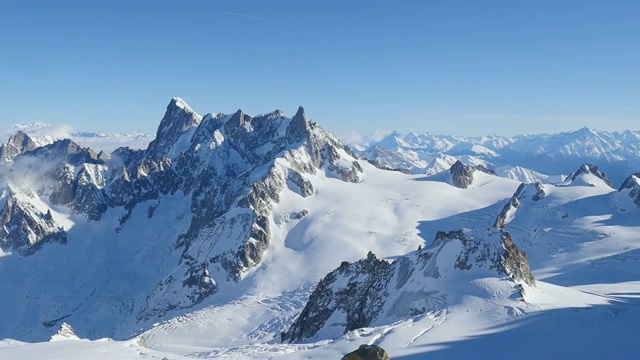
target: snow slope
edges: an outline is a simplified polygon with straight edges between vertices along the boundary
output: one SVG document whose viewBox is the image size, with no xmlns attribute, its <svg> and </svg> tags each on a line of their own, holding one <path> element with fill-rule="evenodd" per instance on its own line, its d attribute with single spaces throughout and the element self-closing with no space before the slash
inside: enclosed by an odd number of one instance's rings
<svg viewBox="0 0 640 360">
<path fill-rule="evenodd" d="M 265 216 L 270 238 L 269 245 L 256 265 L 242 270 L 239 281 L 226 277 L 222 267 L 206 266 L 198 278 L 214 282 L 220 291 L 191 306 L 172 310 L 139 323 L 134 316 L 170 274 L 180 274 L 185 252 L 176 250 L 176 240 L 192 227 L 193 198 L 181 191 L 142 201 L 130 211 L 120 205 L 106 210 L 98 221 L 89 220 L 86 214 L 48 201 L 41 191 L 27 192 L 33 182 L 22 180 L 18 198 L 34 205 L 33 213 L 50 214 L 52 220 L 67 231 L 66 243 L 45 243 L 35 254 L 25 257 L 12 250 L 0 252 L 0 286 L 4 289 L 0 304 L 4 310 L 0 326 L 20 338 L 44 341 L 58 332 L 64 321 L 72 325 L 79 339 L 32 343 L 8 339 L 0 340 L 0 358 L 96 359 L 172 359 L 339 358 L 364 343 L 382 346 L 394 359 L 513 358 L 636 358 L 635 339 L 640 328 L 640 236 L 640 207 L 636 202 L 640 182 L 631 177 L 627 186 L 617 191 L 588 166 L 560 182 L 522 185 L 518 181 L 475 170 L 466 189 L 452 186 L 446 171 L 432 176 L 382 170 L 360 159 L 357 181 L 344 181 L 339 171 L 353 168 L 350 155 L 339 149 L 331 169 L 327 166 L 286 179 Z M 334 270 L 367 257 L 370 251 L 385 261 L 416 257 L 431 250 L 438 233 L 461 230 L 471 234 L 495 233 L 494 224 L 509 232 L 516 246 L 527 254 L 529 265 L 536 278 L 535 286 L 525 286 L 523 294 L 511 278 L 488 270 L 455 273 L 456 248 L 453 241 L 439 256 L 438 269 L 449 274 L 426 285 L 447 294 L 447 301 L 414 313 L 391 311 L 402 292 L 391 293 L 384 315 L 364 327 L 345 332 L 342 326 L 328 326 L 318 337 L 293 343 L 281 343 L 281 335 L 299 318 L 318 282 Z M 178 129 L 164 149 L 173 156 L 192 150 L 209 166 L 224 168 L 220 158 L 200 149 L 218 149 L 231 139 L 228 133 L 202 131 L 203 139 L 186 144 L 187 136 L 196 139 L 200 133 L 187 127 Z M 220 232 L 204 231 L 185 253 L 204 260 L 213 248 L 220 251 L 245 230 L 225 225 Z M 251 179 L 259 184 L 265 175 L 291 171 L 291 158 L 282 158 L 250 170 Z M 104 167 L 82 167 L 93 184 L 102 184 L 108 177 Z M 498 154 L 516 140 L 489 138 L 481 146 Z M 170 304 L 185 300 L 185 293 L 157 292 Z M 451 137 L 438 141 L 431 139 L 439 149 L 454 149 L 457 140 Z M 515 174 L 537 182 L 545 176 L 514 167 Z M 276 144 L 270 140 L 250 154 L 268 154 Z M 126 176 L 146 176 L 155 170 L 149 164 Z M 220 219 L 227 222 L 245 210 L 233 208 Z M 344 314 L 334 312 L 327 323 L 344 324 Z M 294 159 L 304 165 L 307 153 L 295 152 Z M 420 284 L 423 280 L 416 272 L 407 284 Z M 29 325 L 44 319 L 51 322 L 39 329 Z M 491 240 L 477 234 L 480 246 Z M 459 151 L 479 148 L 458 146 Z M 59 286 L 74 283 L 73 289 Z M 3 181 L 17 181 L 7 175 Z M 569 173 L 579 167 L 562 169 Z"/>
</svg>

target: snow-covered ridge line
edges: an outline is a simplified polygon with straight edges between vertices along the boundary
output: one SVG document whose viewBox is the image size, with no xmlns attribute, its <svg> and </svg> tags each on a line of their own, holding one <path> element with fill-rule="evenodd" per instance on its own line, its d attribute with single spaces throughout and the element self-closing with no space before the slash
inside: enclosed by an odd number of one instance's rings
<svg viewBox="0 0 640 360">
<path fill-rule="evenodd" d="M 387 168 L 405 169 L 415 173 L 424 173 L 431 175 L 443 170 L 443 166 L 448 167 L 458 160 L 470 165 L 483 165 L 490 169 L 501 168 L 500 174 L 528 182 L 540 181 L 544 176 L 565 174 L 566 168 L 575 168 L 584 163 L 592 163 L 603 168 L 617 185 L 640 164 L 640 131 L 609 132 L 593 130 L 585 127 L 575 131 L 552 134 L 505 136 L 467 137 L 421 133 L 402 134 L 395 132 L 377 142 L 366 144 L 354 144 L 353 148 L 356 153 Z"/>
<path fill-rule="evenodd" d="M 121 148 L 110 154 L 96 152 L 67 139 L 39 146 L 23 131 L 2 146 L 0 170 L 0 337 L 31 341 L 64 340 L 31 344 L 0 339 L 0 358 L 84 359 L 89 358 L 249 359 L 254 358 L 339 358 L 363 344 L 379 344 L 394 358 L 499 358 L 516 353 L 520 358 L 632 358 L 640 316 L 638 303 L 640 177 L 635 170 L 616 191 L 606 169 L 591 161 L 562 169 L 562 178 L 531 172 L 525 166 L 496 168 L 472 154 L 463 159 L 448 155 L 437 157 L 439 170 L 427 175 L 383 170 L 356 156 L 331 134 L 307 119 L 302 107 L 291 119 L 279 111 L 253 116 L 243 113 L 199 115 L 181 99 L 171 99 L 152 144 L 142 149 Z M 495 158 L 498 151 L 471 145 L 457 150 Z M 499 176 L 501 171 L 529 179 L 530 184 Z"/>
<path fill-rule="evenodd" d="M 182 99 L 173 98 L 169 104 L 153 141 L 143 150 L 119 148 L 111 154 L 99 153 L 65 139 L 42 145 L 20 130 L 1 147 L 3 182 L 0 241 L 4 256 L 2 263 L 21 272 L 23 264 L 13 259 L 24 258 L 27 264 L 56 249 L 56 243 L 71 248 L 78 246 L 100 252 L 113 241 L 103 238 L 111 236 L 129 245 L 109 250 L 119 255 L 105 260 L 103 266 L 114 266 L 138 272 L 136 264 L 131 258 L 142 252 L 155 259 L 162 270 L 145 275 L 142 290 L 132 284 L 126 297 L 109 300 L 126 323 L 106 326 L 103 333 L 90 324 L 78 327 L 79 331 L 89 331 L 112 336 L 115 331 L 130 332 L 132 324 L 147 324 L 167 315 L 188 309 L 219 293 L 238 286 L 247 275 L 260 266 L 272 243 L 272 211 L 284 191 L 292 191 L 302 198 L 314 196 L 315 190 L 311 178 L 328 177 L 340 182 L 357 183 L 363 179 L 363 168 L 335 137 L 307 119 L 302 106 L 291 119 L 279 111 L 256 117 L 245 114 L 240 110 L 233 114 L 198 115 Z M 29 321 L 14 320 L 21 325 L 11 330 L 9 321 L 0 331 L 11 331 L 17 334 L 33 333 L 42 334 L 43 327 L 55 326 L 63 319 L 71 320 L 83 316 L 85 306 L 94 306 L 96 301 L 94 280 L 78 281 L 68 278 L 69 282 L 54 294 L 67 287 L 74 288 L 87 299 L 80 304 L 62 304 Z M 86 242 L 85 227 L 101 229 L 98 233 L 89 233 L 101 240 Z M 104 275 L 107 282 L 120 282 L 122 274 Z M 82 259 L 75 259 L 70 268 L 85 266 Z M 131 264 L 122 266 L 117 258 L 130 258 Z M 159 234 L 149 234 L 150 228 L 162 229 Z M 27 294 L 36 289 L 26 289 Z"/>
</svg>

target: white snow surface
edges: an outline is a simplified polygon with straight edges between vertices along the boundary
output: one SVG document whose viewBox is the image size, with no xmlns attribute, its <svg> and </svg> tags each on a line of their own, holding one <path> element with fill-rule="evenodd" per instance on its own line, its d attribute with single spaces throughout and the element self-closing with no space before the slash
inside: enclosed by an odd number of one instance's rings
<svg viewBox="0 0 640 360">
<path fill-rule="evenodd" d="M 58 343 L 25 343 L 7 340 L 0 343 L 0 359 L 43 358 L 54 359 L 114 358 L 131 359 L 238 359 L 275 358 L 279 359 L 338 358 L 362 344 L 376 344 L 386 349 L 393 358 L 410 359 L 497 358 L 517 354 L 517 358 L 634 358 L 640 313 L 640 282 L 636 273 L 640 264 L 639 211 L 631 202 L 607 186 L 563 186 L 545 185 L 546 196 L 538 202 L 525 199 L 506 227 L 519 247 L 527 252 L 532 268 L 538 280 L 535 288 L 525 287 L 524 302 L 509 283 L 495 277 L 471 279 L 456 286 L 459 299 L 443 308 L 403 320 L 376 323 L 374 327 L 360 329 L 344 334 L 326 334 L 330 338 L 305 344 L 280 344 L 279 335 L 299 314 L 315 282 L 344 260 L 354 261 L 370 250 L 391 260 L 433 239 L 434 231 L 454 229 L 463 223 L 467 227 L 485 227 L 518 185 L 516 181 L 487 176 L 481 186 L 462 190 L 444 183 L 427 181 L 422 176 L 380 171 L 362 161 L 366 176 L 361 184 L 350 184 L 319 175 L 311 180 L 318 191 L 309 199 L 287 190 L 273 212 L 274 243 L 263 264 L 245 278 L 235 297 L 159 323 L 139 335 L 124 341 L 86 340 Z M 305 209 L 310 213 L 299 221 L 291 216 Z"/>
<path fill-rule="evenodd" d="M 109 209 L 101 222 L 89 222 L 86 218 L 40 199 L 31 200 L 42 213 L 51 210 L 53 218 L 69 232 L 68 245 L 49 244 L 41 249 L 37 259 L 23 258 L 0 251 L 0 283 L 17 291 L 0 296 L 0 305 L 15 309 L 11 317 L 0 320 L 0 326 L 16 328 L 27 337 L 31 329 L 21 328 L 22 320 L 53 310 L 38 308 L 36 299 L 20 298 L 23 290 L 33 286 L 59 295 L 50 306 L 62 308 L 66 302 L 89 296 L 101 296 L 109 306 L 84 306 L 82 321 L 95 331 L 70 341 L 30 343 L 9 339 L 0 340 L 0 359 L 310 359 L 338 358 L 364 344 L 375 344 L 384 348 L 394 359 L 447 359 L 474 358 L 567 359 L 636 358 L 636 341 L 640 326 L 640 210 L 625 192 L 619 192 L 590 177 L 565 185 L 544 184 L 544 197 L 536 201 L 528 193 L 510 214 L 505 226 L 517 246 L 526 252 L 537 282 L 535 287 L 525 286 L 522 298 L 512 282 L 496 276 L 456 279 L 456 283 L 447 285 L 451 300 L 445 306 L 420 315 L 400 319 L 384 318 L 369 327 L 342 334 L 325 332 L 319 341 L 297 344 L 280 343 L 280 334 L 298 317 L 317 281 L 345 261 L 358 261 L 370 251 L 390 261 L 432 241 L 437 231 L 487 228 L 524 179 L 539 182 L 544 175 L 515 168 L 507 169 L 521 181 L 475 172 L 473 187 L 462 189 L 419 175 L 380 170 L 364 161 L 358 161 L 364 170 L 361 183 L 346 183 L 323 171 L 307 176 L 316 192 L 304 199 L 293 185 L 285 189 L 270 215 L 271 244 L 261 264 L 244 275 L 241 282 L 220 282 L 221 292 L 190 311 L 172 313 L 158 323 L 150 323 L 139 329 L 120 323 L 123 315 L 145 301 L 134 297 L 138 286 L 155 286 L 161 256 L 176 257 L 170 242 L 154 243 L 128 240 L 146 238 L 175 238 L 187 228 L 188 199 L 181 192 L 147 204 L 156 207 L 154 218 L 148 219 L 145 206 L 138 206 L 125 226 L 113 232 L 123 209 Z M 30 281 L 18 284 L 10 275 L 23 270 L 30 260 L 51 263 L 50 272 L 15 274 Z M 455 137 L 437 139 L 412 134 L 414 142 L 425 143 L 431 141 L 444 150 L 455 147 Z M 82 285 L 80 293 L 67 294 L 55 288 L 59 279 L 72 279 Z M 501 149 L 516 140 L 490 137 L 481 142 L 485 148 Z M 100 329 L 107 321 L 110 328 L 128 329 L 115 335 L 116 341 L 103 337 Z M 121 272 L 129 282 L 113 283 L 105 272 Z M 408 140 L 397 139 L 396 144 L 407 146 Z M 121 299 L 120 306 L 112 306 L 114 297 Z M 107 263 L 117 265 L 107 269 L 98 265 Z"/>
</svg>

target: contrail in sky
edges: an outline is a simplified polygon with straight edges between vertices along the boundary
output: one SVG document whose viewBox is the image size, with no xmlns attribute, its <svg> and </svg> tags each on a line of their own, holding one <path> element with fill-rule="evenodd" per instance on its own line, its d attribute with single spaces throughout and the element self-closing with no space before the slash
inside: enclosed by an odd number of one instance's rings
<svg viewBox="0 0 640 360">
<path fill-rule="evenodd" d="M 222 13 L 237 16 L 255 20 L 276 24 L 287 26 L 292 26 L 292 25 L 285 23 L 277 21 L 251 16 L 232 12 L 219 10 L 220 13 Z"/>
</svg>

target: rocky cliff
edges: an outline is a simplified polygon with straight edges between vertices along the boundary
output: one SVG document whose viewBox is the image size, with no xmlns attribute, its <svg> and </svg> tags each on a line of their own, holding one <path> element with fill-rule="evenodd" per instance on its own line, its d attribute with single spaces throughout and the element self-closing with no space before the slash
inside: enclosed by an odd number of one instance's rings
<svg viewBox="0 0 640 360">
<path fill-rule="evenodd" d="M 344 147 L 338 139 L 307 119 L 302 107 L 289 119 L 280 110 L 254 117 L 243 113 L 198 115 L 180 98 L 170 100 L 155 137 L 146 150 L 118 149 L 112 153 L 100 155 L 67 139 L 39 147 L 24 133 L 15 134 L 0 150 L 5 159 L 3 172 L 6 180 L 0 212 L 0 248 L 19 256 L 33 255 L 50 243 L 65 244 L 75 225 L 87 223 L 88 228 L 111 228 L 116 244 L 85 244 L 81 246 L 112 247 L 123 242 L 114 258 L 105 262 L 104 267 L 141 252 L 159 260 L 157 266 L 163 270 L 147 277 L 156 281 L 154 285 L 141 286 L 139 292 L 122 301 L 134 303 L 121 307 L 132 314 L 119 314 L 141 322 L 160 317 L 170 311 L 188 308 L 219 292 L 221 282 L 239 282 L 246 272 L 260 265 L 271 241 L 269 217 L 283 190 L 289 188 L 303 197 L 313 196 L 315 190 L 309 177 L 320 174 L 347 182 L 360 182 L 363 171 L 351 152 Z M 70 317 L 77 309 L 63 305 L 59 310 L 45 311 L 43 323 L 55 325 L 50 319 Z M 142 226 L 167 227 L 159 238 L 144 237 L 128 238 Z M 89 294 L 82 304 L 91 304 L 93 295 Z M 66 228 L 55 219 L 65 219 Z M 75 284 L 62 284 L 70 289 Z"/>
<path fill-rule="evenodd" d="M 535 287 L 535 280 L 529 269 L 529 265 L 525 254 L 517 248 L 508 232 L 497 228 L 462 230 L 438 233 L 430 245 L 406 256 L 401 257 L 391 263 L 380 259 L 370 252 L 366 258 L 354 263 L 345 263 L 322 279 L 311 295 L 304 309 L 292 325 L 280 335 L 283 342 L 310 341 L 334 337 L 358 328 L 370 326 L 384 319 L 391 321 L 410 317 L 443 308 L 451 298 L 459 296 L 458 289 L 454 289 L 460 278 L 471 279 L 490 276 L 509 279 L 519 284 Z"/>
</svg>

